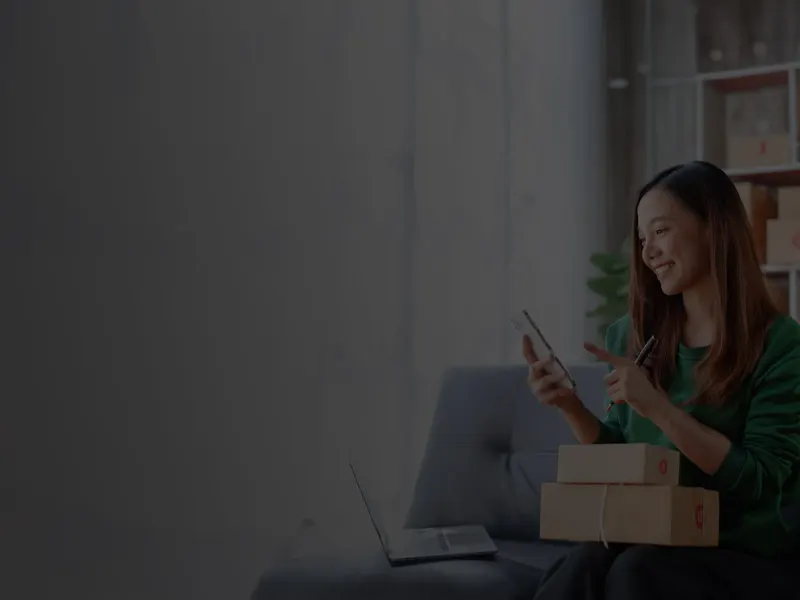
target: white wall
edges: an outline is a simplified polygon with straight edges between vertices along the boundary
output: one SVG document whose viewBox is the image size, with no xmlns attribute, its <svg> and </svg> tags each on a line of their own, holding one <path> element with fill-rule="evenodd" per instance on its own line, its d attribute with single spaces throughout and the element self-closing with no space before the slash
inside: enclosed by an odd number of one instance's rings
<svg viewBox="0 0 800 600">
<path fill-rule="evenodd" d="M 588 252 L 603 245 L 603 121 L 601 8 L 589 0 L 547 3 L 440 0 L 433 2 L 170 1 L 144 3 L 126 17 L 97 0 L 78 3 L 17 2 L 10 80 L 14 90 L 6 184 L 34 208 L 33 244 L 19 242 L 30 322 L 34 375 L 10 410 L 10 445 L 16 458 L 6 482 L 17 497 L 15 511 L 50 523 L 86 514 L 122 526 L 172 530 L 181 535 L 260 533 L 270 550 L 308 515 L 328 528 L 357 526 L 370 539 L 344 461 L 352 445 L 364 450 L 377 494 L 398 518 L 403 514 L 442 369 L 452 364 L 517 362 L 519 342 L 507 321 L 509 309 L 528 304 L 543 316 L 554 343 L 568 357 L 581 358 L 580 343 L 594 328 L 582 318 L 589 301 L 584 285 Z"/>
<path fill-rule="evenodd" d="M 526 303 L 532 306 L 552 333 L 554 349 L 569 361 L 587 360 L 582 342 L 595 336 L 595 324 L 584 318 L 584 313 L 596 305 L 598 298 L 586 290 L 586 280 L 597 274 L 587 260 L 593 251 L 605 249 L 608 203 L 606 197 L 606 98 L 602 3 L 589 0 L 570 0 L 540 4 L 520 0 L 511 2 L 515 94 L 512 121 L 512 249 L 510 262 L 511 310 Z M 512 340 L 515 349 L 519 346 L 517 338 Z"/>
</svg>

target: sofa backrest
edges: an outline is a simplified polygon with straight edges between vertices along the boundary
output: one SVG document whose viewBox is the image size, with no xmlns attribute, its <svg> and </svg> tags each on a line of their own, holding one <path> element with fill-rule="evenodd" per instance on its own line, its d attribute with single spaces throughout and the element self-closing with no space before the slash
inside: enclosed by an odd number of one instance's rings
<svg viewBox="0 0 800 600">
<path fill-rule="evenodd" d="M 529 539 L 538 537 L 539 484 L 555 479 L 557 447 L 561 444 L 575 443 L 574 437 L 556 408 L 542 405 L 533 395 L 527 385 L 528 369 L 526 365 L 496 367 L 455 367 L 444 373 L 438 400 L 406 525 L 410 527 L 442 526 L 469 523 L 484 524 L 491 535 L 513 539 Z M 607 369 L 601 362 L 568 366 L 584 404 L 599 417 L 603 414 L 605 393 L 603 379 Z"/>
</svg>

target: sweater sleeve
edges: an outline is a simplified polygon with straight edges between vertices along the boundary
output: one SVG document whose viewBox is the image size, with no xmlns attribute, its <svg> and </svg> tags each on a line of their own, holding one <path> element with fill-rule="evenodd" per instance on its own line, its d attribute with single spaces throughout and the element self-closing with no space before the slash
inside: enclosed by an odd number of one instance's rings
<svg viewBox="0 0 800 600">
<path fill-rule="evenodd" d="M 741 442 L 732 446 L 713 478 L 721 491 L 727 491 L 737 498 L 744 506 L 751 506 L 766 497 L 780 496 L 782 488 L 800 460 L 800 348 L 796 343 L 775 358 L 762 376 L 756 381 Z"/>
<path fill-rule="evenodd" d="M 607 415 L 605 419 L 601 422 L 599 435 L 593 444 L 616 444 L 625 443 L 625 439 L 621 427 L 617 421 L 613 420 Z"/>
</svg>

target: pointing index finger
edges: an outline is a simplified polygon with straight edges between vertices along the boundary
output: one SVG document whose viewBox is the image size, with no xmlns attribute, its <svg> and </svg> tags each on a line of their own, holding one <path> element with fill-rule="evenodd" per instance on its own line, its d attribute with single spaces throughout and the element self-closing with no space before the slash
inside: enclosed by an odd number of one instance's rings
<svg viewBox="0 0 800 600">
<path fill-rule="evenodd" d="M 615 355 L 591 343 L 585 343 L 584 345 L 585 349 L 601 361 L 609 364 L 613 366 L 620 366 L 626 364 L 627 362 L 624 358 Z"/>
</svg>

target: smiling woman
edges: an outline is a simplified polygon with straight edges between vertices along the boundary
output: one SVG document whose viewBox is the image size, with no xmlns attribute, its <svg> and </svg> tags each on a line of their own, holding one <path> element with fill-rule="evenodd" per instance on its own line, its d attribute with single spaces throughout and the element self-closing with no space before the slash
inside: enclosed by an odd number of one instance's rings
<svg viewBox="0 0 800 600">
<path fill-rule="evenodd" d="M 575 393 L 552 390 L 538 363 L 531 364 L 531 385 L 541 402 L 558 407 L 581 443 L 646 443 L 674 448 L 681 453 L 681 485 L 717 490 L 720 495 L 720 548 L 667 548 L 621 545 L 582 544 L 549 570 L 542 582 L 537 599 L 604 598 L 631 600 L 658 598 L 793 598 L 800 579 L 795 565 L 800 539 L 800 325 L 774 307 L 762 275 L 744 208 L 732 181 L 718 168 L 706 162 L 693 162 L 660 172 L 638 195 L 632 234 L 641 242 L 632 252 L 628 314 L 609 327 L 604 350 L 587 343 L 586 349 L 610 366 L 605 381 L 612 407 L 602 422 L 587 410 Z M 639 367 L 632 359 L 652 335 L 659 342 L 646 367 Z"/>
<path fill-rule="evenodd" d="M 698 275 L 708 271 L 707 251 L 709 244 L 701 223 L 668 192 L 660 189 L 653 189 L 643 196 L 639 206 L 639 220 L 638 233 L 640 244 L 647 254 L 645 265 L 653 271 L 661 285 L 662 291 L 667 295 L 673 295 L 692 285 Z"/>
<path fill-rule="evenodd" d="M 758 361 L 769 324 L 778 314 L 764 281 L 744 207 L 733 183 L 724 172 L 709 163 L 696 162 L 670 168 L 660 174 L 641 191 L 633 230 L 641 242 L 641 251 L 632 255 L 630 313 L 634 325 L 631 329 L 631 352 L 642 345 L 646 334 L 655 334 L 663 350 L 674 349 L 680 341 L 691 347 L 710 346 L 708 355 L 699 367 L 700 388 L 697 392 L 699 402 L 723 403 Z M 674 366 L 669 354 L 657 354 L 653 370 L 655 380 L 665 385 L 673 375 Z M 746 340 L 746 344 L 727 343 Z"/>
</svg>

